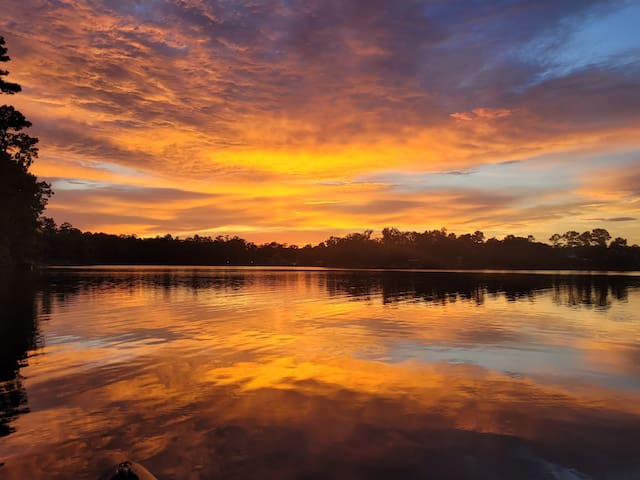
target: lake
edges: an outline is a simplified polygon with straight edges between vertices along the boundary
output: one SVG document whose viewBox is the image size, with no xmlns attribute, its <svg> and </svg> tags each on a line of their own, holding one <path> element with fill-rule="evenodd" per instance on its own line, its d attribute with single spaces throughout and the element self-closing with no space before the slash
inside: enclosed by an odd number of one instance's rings
<svg viewBox="0 0 640 480">
<path fill-rule="evenodd" d="M 127 458 L 142 463 L 161 479 L 633 479 L 640 478 L 640 274 L 375 271 L 296 269 L 157 267 L 108 267 L 101 268 L 51 269 L 38 276 L 4 279 L 0 284 L 0 473 L 2 479 L 94 479 L 111 464 Z"/>
</svg>

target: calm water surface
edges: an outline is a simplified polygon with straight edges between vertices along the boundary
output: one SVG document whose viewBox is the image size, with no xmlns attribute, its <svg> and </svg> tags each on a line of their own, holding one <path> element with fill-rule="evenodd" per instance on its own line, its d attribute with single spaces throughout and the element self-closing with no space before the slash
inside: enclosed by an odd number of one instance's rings
<svg viewBox="0 0 640 480">
<path fill-rule="evenodd" d="M 0 477 L 4 479 L 95 478 L 109 465 L 126 457 L 143 463 L 162 479 L 379 479 L 640 479 L 640 275 L 408 272 L 186 268 L 55 269 L 40 277 L 4 279 L 0 284 Z"/>
</svg>

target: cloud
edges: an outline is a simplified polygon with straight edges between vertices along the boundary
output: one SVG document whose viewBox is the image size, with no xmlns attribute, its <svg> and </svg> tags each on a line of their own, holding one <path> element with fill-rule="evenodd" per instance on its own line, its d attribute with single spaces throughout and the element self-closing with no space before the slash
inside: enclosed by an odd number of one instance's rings
<svg viewBox="0 0 640 480">
<path fill-rule="evenodd" d="M 611 218 L 594 218 L 589 220 L 607 222 L 623 222 L 636 221 L 639 219 L 635 217 L 615 217 Z"/>
<path fill-rule="evenodd" d="M 450 114 L 451 117 L 457 120 L 470 121 L 476 119 L 486 119 L 490 120 L 507 117 L 513 114 L 511 110 L 504 108 L 493 109 L 484 107 L 482 108 L 476 108 L 469 112 L 459 112 Z"/>
<path fill-rule="evenodd" d="M 467 112 L 458 112 L 450 114 L 451 117 L 457 120 L 469 121 L 474 119 L 473 115 Z"/>
<path fill-rule="evenodd" d="M 640 165 L 637 161 L 637 155 L 633 161 L 619 165 L 598 166 L 589 174 L 583 175 L 582 182 L 582 193 L 596 199 L 603 200 L 637 201 L 640 197 Z"/>
<path fill-rule="evenodd" d="M 481 108 L 477 108 L 472 111 L 477 117 L 482 118 L 491 119 L 507 117 L 513 113 L 508 109 L 499 109 Z"/>
<path fill-rule="evenodd" d="M 546 182 L 562 198 L 554 206 L 584 204 L 606 196 L 611 207 L 598 213 L 602 218 L 637 217 L 634 207 L 620 203 L 636 194 L 631 183 L 584 178 L 581 168 L 588 151 L 606 154 L 617 148 L 639 149 L 640 105 L 636 92 L 640 83 L 640 58 L 633 52 L 616 52 L 595 61 L 566 55 L 566 46 L 585 26 L 623 8 L 606 1 L 501 3 L 425 0 L 392 3 L 381 0 L 320 1 L 174 0 L 96 2 L 88 0 L 27 0 L 6 4 L 0 24 L 10 46 L 12 79 L 25 87 L 14 103 L 34 122 L 33 132 L 40 137 L 41 157 L 34 167 L 37 174 L 136 187 L 156 198 L 151 187 L 222 195 L 226 204 L 193 205 L 194 199 L 172 200 L 177 213 L 182 200 L 204 219 L 161 223 L 149 213 L 142 194 L 136 200 L 147 223 L 174 231 L 212 227 L 211 219 L 220 214 L 228 225 L 253 225 L 256 231 L 279 227 L 281 232 L 357 229 L 385 220 L 420 222 L 421 192 L 408 195 L 410 176 L 450 171 L 449 177 L 475 178 L 484 165 L 508 166 L 513 161 L 532 166 L 518 181 L 494 177 L 502 194 L 519 187 L 525 200 L 508 204 L 513 213 L 536 206 L 530 194 Z M 450 181 L 441 176 L 432 179 L 436 184 L 429 200 L 451 214 L 422 218 L 462 225 L 471 217 L 461 212 L 484 206 L 473 185 L 458 186 L 469 195 L 451 196 Z M 405 189 L 387 189 L 377 201 L 353 184 L 364 175 L 392 171 L 405 173 Z M 80 228 L 91 225 L 64 193 L 51 199 L 52 212 L 76 212 Z M 118 202 L 135 207 L 129 190 L 115 189 L 103 200 L 114 207 Z M 327 205 L 336 206 L 335 224 L 325 217 Z M 322 192 L 318 184 L 326 181 L 343 182 Z M 555 165 L 535 162 L 542 156 L 553 157 Z M 501 209 L 496 208 L 490 223 L 497 226 Z M 573 189 L 576 178 L 586 187 Z"/>
</svg>

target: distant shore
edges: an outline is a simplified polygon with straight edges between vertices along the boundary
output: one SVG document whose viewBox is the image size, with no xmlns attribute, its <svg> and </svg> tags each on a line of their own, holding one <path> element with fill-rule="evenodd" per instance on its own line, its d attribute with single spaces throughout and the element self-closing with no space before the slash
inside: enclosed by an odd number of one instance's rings
<svg viewBox="0 0 640 480">
<path fill-rule="evenodd" d="M 482 270 L 633 271 L 640 270 L 640 247 L 636 245 L 629 246 L 626 239 L 620 237 L 613 239 L 605 229 L 595 229 L 579 234 L 573 231 L 550 237 L 551 244 L 536 241 L 532 236 L 524 237 L 508 235 L 502 239 L 492 238 L 486 239 L 481 231 L 468 234 L 457 235 L 444 229 L 420 232 L 403 232 L 393 228 L 384 228 L 381 237 L 374 237 L 371 230 L 328 239 L 315 245 L 298 246 L 274 242 L 258 245 L 236 236 L 203 237 L 196 235 L 185 239 L 168 235 L 145 239 L 135 236 L 85 232 L 66 224 L 59 226 L 52 224 L 41 232 L 38 242 L 37 260 L 33 264 L 59 266 L 108 265 L 154 265 L 298 267 L 358 268 L 412 270 L 458 270 L 471 271 Z"/>
<path fill-rule="evenodd" d="M 222 271 L 226 270 L 237 271 L 250 270 L 263 271 L 297 271 L 338 272 L 342 271 L 369 272 L 412 273 L 491 274 L 555 275 L 619 275 L 640 276 L 640 270 L 589 270 L 555 269 L 551 268 L 543 269 L 514 269 L 468 268 L 464 269 L 446 268 L 404 268 L 392 267 L 386 268 L 314 266 L 286 265 L 213 265 L 191 264 L 178 265 L 174 264 L 80 264 L 76 265 L 43 265 L 38 268 L 42 270 L 124 270 L 142 270 L 153 271 L 195 269 Z"/>
</svg>

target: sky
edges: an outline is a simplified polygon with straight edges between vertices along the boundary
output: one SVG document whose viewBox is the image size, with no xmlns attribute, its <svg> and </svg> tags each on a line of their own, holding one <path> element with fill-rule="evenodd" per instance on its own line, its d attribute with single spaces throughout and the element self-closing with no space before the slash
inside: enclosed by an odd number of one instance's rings
<svg viewBox="0 0 640 480">
<path fill-rule="evenodd" d="M 23 93 L 1 99 L 19 108 L 33 124 L 30 133 L 40 138 L 40 155 L 32 171 L 54 185 L 46 215 L 85 230 L 138 235 L 237 235 L 256 242 L 318 243 L 332 235 L 388 227 L 420 231 L 444 227 L 459 234 L 481 230 L 487 236 L 530 235 L 545 242 L 552 233 L 601 228 L 640 244 L 640 1 L 554 0 L 403 0 L 22 0 L 3 2 L 0 29 L 11 55 L 9 80 L 23 85 Z"/>
</svg>

